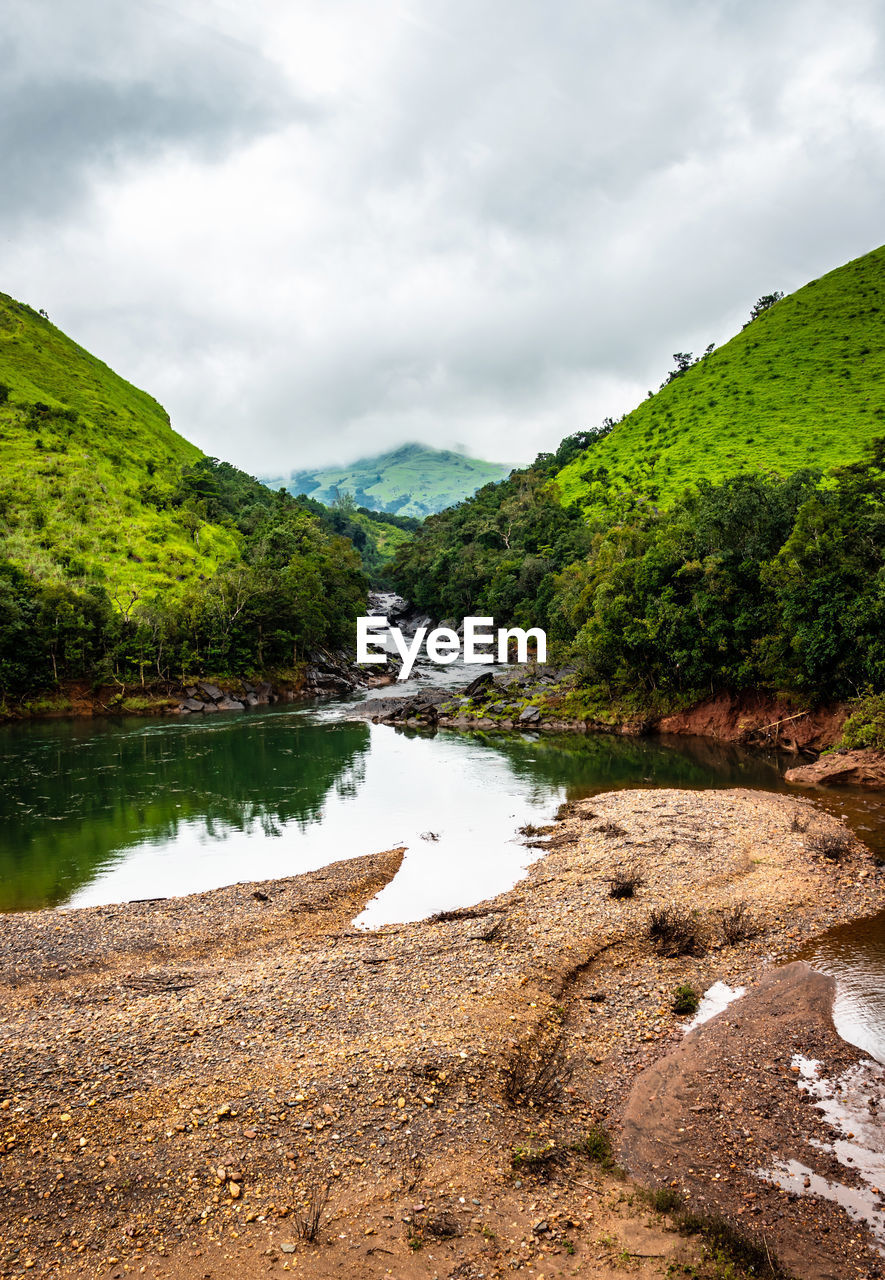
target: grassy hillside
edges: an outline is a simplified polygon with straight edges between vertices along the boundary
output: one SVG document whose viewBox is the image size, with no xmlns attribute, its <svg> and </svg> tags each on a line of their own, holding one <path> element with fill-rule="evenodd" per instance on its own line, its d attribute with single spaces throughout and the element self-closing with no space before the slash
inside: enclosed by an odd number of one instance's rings
<svg viewBox="0 0 885 1280">
<path fill-rule="evenodd" d="M 511 469 L 507 466 L 471 458 L 454 452 L 437 450 L 418 444 L 409 444 L 384 454 L 358 460 L 350 466 L 292 473 L 288 479 L 267 479 L 271 487 L 284 487 L 294 494 L 305 494 L 327 505 L 346 494 L 352 497 L 356 505 L 379 511 L 420 518 L 448 507 L 469 497 L 485 484 L 505 478 Z"/>
<path fill-rule="evenodd" d="M 558 473 L 556 480 L 563 503 L 579 502 L 588 512 L 632 500 L 634 494 L 668 507 L 685 488 L 702 478 L 716 481 L 745 470 L 770 470 L 784 475 L 806 466 L 824 469 L 862 459 L 874 439 L 885 434 L 885 246 L 810 283 L 764 312 L 726 345 L 705 357 L 631 412 L 606 435 Z"/>
<path fill-rule="evenodd" d="M 124 606 L 136 591 L 141 598 L 172 591 L 194 576 L 211 576 L 219 564 L 239 556 L 237 533 L 201 518 L 198 511 L 169 505 L 180 481 L 182 467 L 200 460 L 202 453 L 172 430 L 167 413 L 152 397 L 130 385 L 32 309 L 0 293 L 0 553 L 42 580 L 101 583 Z"/>
<path fill-rule="evenodd" d="M 367 542 L 373 549 L 374 564 L 366 564 L 366 555 L 362 552 L 365 569 L 374 585 L 383 585 L 385 581 L 385 569 L 392 561 L 400 547 L 404 546 L 414 535 L 414 530 L 398 525 L 386 520 L 373 519 L 363 508 L 355 513 L 353 518 L 365 533 Z"/>
</svg>

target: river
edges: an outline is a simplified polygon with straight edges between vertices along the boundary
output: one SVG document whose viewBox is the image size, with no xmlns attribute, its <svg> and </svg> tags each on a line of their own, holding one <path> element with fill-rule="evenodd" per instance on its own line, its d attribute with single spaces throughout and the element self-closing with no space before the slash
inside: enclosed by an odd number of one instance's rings
<svg viewBox="0 0 885 1280">
<path fill-rule="evenodd" d="M 755 788 L 788 792 L 782 772 L 794 758 L 747 751 L 702 739 L 513 733 L 414 732 L 348 719 L 357 700 L 418 689 L 431 680 L 465 684 L 477 669 L 423 667 L 410 682 L 345 699 L 208 716 L 47 721 L 0 728 L 0 911 L 109 903 L 190 893 L 240 881 L 293 875 L 345 858 L 405 845 L 404 866 L 359 920 L 369 926 L 410 919 L 476 902 L 513 885 L 540 850 L 528 847 L 519 829 L 549 822 L 562 802 L 621 787 Z M 809 950 L 806 958 L 840 979 L 837 1021 L 843 1034 L 881 1056 L 885 1045 L 885 919 L 844 928 Z M 814 794 L 827 808 L 844 815 L 864 841 L 885 857 L 885 801 L 869 795 L 843 791 Z"/>
</svg>

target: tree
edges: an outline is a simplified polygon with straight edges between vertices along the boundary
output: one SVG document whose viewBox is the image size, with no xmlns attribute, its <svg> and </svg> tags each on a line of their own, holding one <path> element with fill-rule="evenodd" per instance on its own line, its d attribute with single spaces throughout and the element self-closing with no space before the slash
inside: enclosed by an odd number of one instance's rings
<svg viewBox="0 0 885 1280">
<path fill-rule="evenodd" d="M 775 291 L 776 292 L 761 296 L 754 305 L 751 311 L 749 321 L 742 327 L 745 328 L 760 316 L 770 309 L 785 296 L 783 292 Z"/>
</svg>

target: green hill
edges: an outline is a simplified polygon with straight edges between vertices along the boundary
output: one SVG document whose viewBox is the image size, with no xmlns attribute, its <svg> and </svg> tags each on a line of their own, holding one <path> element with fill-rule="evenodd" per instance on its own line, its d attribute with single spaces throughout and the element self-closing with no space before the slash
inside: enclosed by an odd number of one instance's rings
<svg viewBox="0 0 885 1280">
<path fill-rule="evenodd" d="M 239 539 L 234 531 L 201 518 L 193 503 L 186 509 L 173 503 L 183 468 L 197 462 L 203 454 L 171 429 L 168 415 L 152 397 L 129 384 L 31 308 L 0 293 L 0 553 L 42 580 L 99 582 L 123 605 L 136 593 L 142 598 L 175 590 L 194 576 L 211 576 L 220 563 L 239 557 Z"/>
<path fill-rule="evenodd" d="M 667 507 L 688 486 L 702 478 L 715 481 L 746 470 L 770 470 L 784 475 L 806 466 L 824 469 L 862 459 L 875 437 L 885 434 L 885 349 L 882 338 L 885 315 L 885 246 L 811 282 L 761 314 L 723 347 L 704 357 L 623 418 L 611 431 L 556 474 L 562 503 L 579 502 L 588 512 L 634 500 L 634 495 Z"/>
<path fill-rule="evenodd" d="M 336 525 L 340 512 L 312 511 L 287 492 L 273 492 L 229 463 L 207 457 L 173 431 L 162 407 L 66 337 L 43 314 L 0 294 L 0 716 L 18 713 L 35 692 L 38 706 L 66 707 L 70 681 L 109 690 L 110 705 L 118 706 L 128 684 L 164 692 L 201 678 L 253 677 L 267 672 L 298 681 L 311 654 L 352 643 L 356 617 L 365 609 L 367 583 L 358 554 Z"/>
<path fill-rule="evenodd" d="M 358 506 L 399 515 L 422 518 L 451 506 L 471 496 L 485 484 L 505 478 L 510 470 L 508 466 L 471 458 L 455 452 L 437 450 L 418 444 L 409 444 L 383 454 L 361 459 L 347 467 L 294 472 L 287 478 L 270 478 L 265 481 L 272 488 L 284 487 L 293 494 L 305 494 L 328 506 L 347 494 Z"/>
</svg>

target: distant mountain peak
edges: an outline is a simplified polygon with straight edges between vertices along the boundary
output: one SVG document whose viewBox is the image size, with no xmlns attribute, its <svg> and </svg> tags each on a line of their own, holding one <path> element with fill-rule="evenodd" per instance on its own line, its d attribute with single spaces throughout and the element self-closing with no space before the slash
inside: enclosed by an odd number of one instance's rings
<svg viewBox="0 0 885 1280">
<path fill-rule="evenodd" d="M 373 510 L 421 518 L 469 498 L 483 485 L 506 478 L 512 468 L 508 465 L 489 462 L 449 450 L 441 450 L 416 442 L 409 442 L 382 453 L 361 458 L 346 466 L 338 466 L 292 472 L 288 477 L 266 477 L 263 482 L 275 488 L 285 488 L 294 494 L 304 494 L 328 505 L 346 494 L 351 496 L 357 504 Z"/>
</svg>

